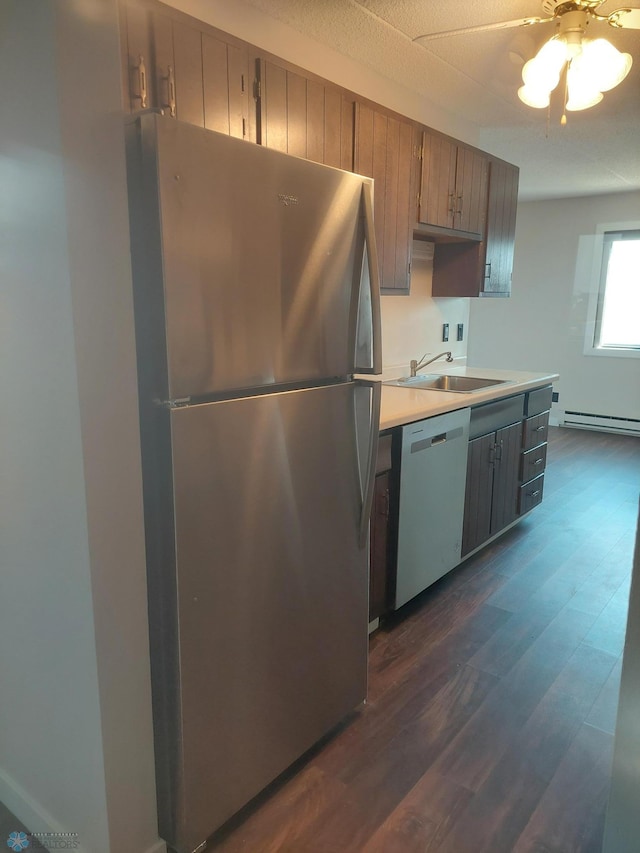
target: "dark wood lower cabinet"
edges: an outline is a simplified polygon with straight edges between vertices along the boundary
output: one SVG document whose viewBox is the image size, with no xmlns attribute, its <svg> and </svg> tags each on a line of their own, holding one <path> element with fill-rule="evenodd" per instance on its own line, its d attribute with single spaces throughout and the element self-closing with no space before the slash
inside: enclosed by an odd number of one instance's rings
<svg viewBox="0 0 640 853">
<path fill-rule="evenodd" d="M 495 432 L 470 440 L 468 451 L 462 548 L 463 556 L 490 537 L 491 508 L 493 485 L 493 459 L 495 443 Z"/>
<path fill-rule="evenodd" d="M 369 615 L 369 621 L 379 618 L 387 609 L 387 599 L 389 575 L 389 516 L 390 494 L 390 471 L 376 475 L 371 524 L 370 551 Z"/>
<path fill-rule="evenodd" d="M 520 482 L 520 461 L 522 441 L 522 421 L 469 441 L 462 551 L 463 557 L 515 520 L 518 514 L 518 498 Z"/>
<path fill-rule="evenodd" d="M 520 460 L 522 437 L 522 423 L 517 423 L 501 429 L 496 432 L 496 442 L 493 483 L 493 492 L 491 508 L 491 535 L 501 530 L 515 520 L 517 516 L 517 503 L 519 487 Z"/>
</svg>

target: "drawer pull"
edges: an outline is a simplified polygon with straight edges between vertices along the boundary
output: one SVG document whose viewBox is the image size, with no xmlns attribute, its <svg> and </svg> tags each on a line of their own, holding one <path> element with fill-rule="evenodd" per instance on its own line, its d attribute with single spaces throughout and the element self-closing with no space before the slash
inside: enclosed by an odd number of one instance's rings
<svg viewBox="0 0 640 853">
<path fill-rule="evenodd" d="M 531 497 L 536 497 L 541 493 L 539 489 L 529 493 L 530 498 Z"/>
<path fill-rule="evenodd" d="M 540 432 L 544 430 L 546 428 L 545 425 L 542 425 L 535 428 L 536 433 L 537 432 Z"/>
<path fill-rule="evenodd" d="M 539 465 L 543 463 L 543 459 L 541 458 L 537 459 L 533 462 L 533 465 Z"/>
</svg>

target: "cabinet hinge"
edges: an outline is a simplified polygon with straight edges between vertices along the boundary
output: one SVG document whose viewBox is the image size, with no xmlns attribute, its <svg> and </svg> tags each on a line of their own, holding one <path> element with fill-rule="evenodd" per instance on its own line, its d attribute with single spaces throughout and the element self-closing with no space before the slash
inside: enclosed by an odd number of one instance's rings
<svg viewBox="0 0 640 853">
<path fill-rule="evenodd" d="M 258 101 L 261 97 L 261 81 L 257 79 L 255 80 L 254 81 L 254 99 Z"/>
</svg>

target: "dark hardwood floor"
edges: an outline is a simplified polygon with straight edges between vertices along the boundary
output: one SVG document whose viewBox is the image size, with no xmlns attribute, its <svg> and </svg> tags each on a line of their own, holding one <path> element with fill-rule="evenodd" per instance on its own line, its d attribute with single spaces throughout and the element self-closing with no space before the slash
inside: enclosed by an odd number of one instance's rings
<svg viewBox="0 0 640 853">
<path fill-rule="evenodd" d="M 271 853 L 482 853 L 572 853 L 600 852 L 608 787 L 640 481 L 640 439 L 552 427 L 544 502 L 516 527 L 429 589 L 371 637 L 369 701 L 343 728 L 212 842 L 211 851 Z"/>
<path fill-rule="evenodd" d="M 467 853 L 599 853 L 608 788 L 640 479 L 640 438 L 551 428 L 544 503 L 518 525 L 410 603 L 371 637 L 369 700 L 364 707 L 214 838 L 208 849 L 222 853 Z"/>
</svg>

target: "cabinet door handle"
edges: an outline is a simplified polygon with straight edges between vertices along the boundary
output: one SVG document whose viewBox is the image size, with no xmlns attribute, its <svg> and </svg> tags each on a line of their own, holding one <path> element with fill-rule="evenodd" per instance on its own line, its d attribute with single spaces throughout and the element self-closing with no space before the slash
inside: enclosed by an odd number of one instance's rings
<svg viewBox="0 0 640 853">
<path fill-rule="evenodd" d="M 461 193 L 457 198 L 458 204 L 458 208 L 456 211 L 457 214 L 461 216 L 463 211 L 462 209 L 463 205 L 462 204 L 463 200 L 463 196 Z"/>
<path fill-rule="evenodd" d="M 491 277 L 491 269 L 492 265 L 490 261 L 485 264 L 485 279 L 490 279 Z"/>
<path fill-rule="evenodd" d="M 496 455 L 495 456 L 496 461 L 501 461 L 502 458 L 503 442 L 504 441 L 500 441 L 498 445 L 497 443 L 495 446 Z"/>
<path fill-rule="evenodd" d="M 448 211 L 451 216 L 455 216 L 456 211 L 455 210 L 455 196 L 454 192 L 450 192 L 449 195 L 449 206 Z"/>
<path fill-rule="evenodd" d="M 138 64 L 135 68 L 137 75 L 137 84 L 138 92 L 132 95 L 133 98 L 140 100 L 141 109 L 146 109 L 148 105 L 148 98 L 147 79 L 146 66 L 144 61 L 144 57 L 140 54 L 138 57 Z"/>
<path fill-rule="evenodd" d="M 167 76 L 163 78 L 166 83 L 167 89 L 167 93 L 166 102 L 161 106 L 168 108 L 171 117 L 176 117 L 176 102 L 175 77 L 173 65 L 168 65 L 167 72 Z"/>
</svg>

